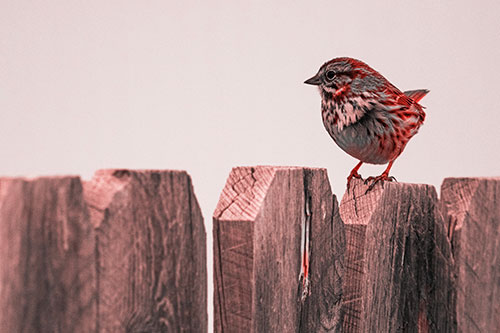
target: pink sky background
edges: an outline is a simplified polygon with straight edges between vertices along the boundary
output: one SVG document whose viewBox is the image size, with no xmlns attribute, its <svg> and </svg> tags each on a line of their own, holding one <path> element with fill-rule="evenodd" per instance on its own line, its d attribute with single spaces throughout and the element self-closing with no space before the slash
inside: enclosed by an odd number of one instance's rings
<svg viewBox="0 0 500 333">
<path fill-rule="evenodd" d="M 25 175 L 80 174 L 87 178 L 98 168 L 186 169 L 190 174 L 206 220 L 209 250 L 211 246 L 211 216 L 231 167 L 242 165 L 289 165 L 324 167 L 328 170 L 334 193 L 342 197 L 347 176 L 357 161 L 340 150 L 328 136 L 321 122 L 319 94 L 315 88 L 303 84 L 325 61 L 338 56 L 348 56 L 361 59 L 380 72 L 401 90 L 427 88 L 432 91 L 420 102 L 426 107 L 427 121 L 394 165 L 391 173 L 400 181 L 439 185 L 446 176 L 500 176 L 500 19 L 500 3 L 496 1 L 302 1 L 35 1 L 0 1 L 0 174 L 8 176 Z M 363 166 L 360 171 L 363 176 L 379 175 L 386 166 Z"/>
</svg>

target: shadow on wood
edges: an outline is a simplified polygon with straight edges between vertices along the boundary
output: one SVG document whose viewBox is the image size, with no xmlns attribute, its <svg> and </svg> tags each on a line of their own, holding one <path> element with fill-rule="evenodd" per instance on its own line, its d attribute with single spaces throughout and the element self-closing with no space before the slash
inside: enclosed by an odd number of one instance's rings
<svg viewBox="0 0 500 333">
<path fill-rule="evenodd" d="M 91 181 L 82 183 L 78 177 L 49 177 L 32 180 L 14 179 L 0 179 L 0 186 L 0 300 L 0 326 L 4 332 L 79 332 L 102 331 L 153 332 L 173 331 L 207 332 L 206 287 L 206 237 L 201 214 L 187 173 L 178 171 L 150 171 L 104 170 L 98 171 Z"/>
<path fill-rule="evenodd" d="M 343 231 L 338 212 L 336 199 L 331 192 L 326 170 L 294 167 L 241 167 L 232 169 L 214 214 L 214 303 L 215 313 L 214 332 L 323 332 L 338 331 L 342 322 L 340 307 L 342 267 Z M 303 251 L 309 252 L 307 279 L 303 270 Z"/>
</svg>

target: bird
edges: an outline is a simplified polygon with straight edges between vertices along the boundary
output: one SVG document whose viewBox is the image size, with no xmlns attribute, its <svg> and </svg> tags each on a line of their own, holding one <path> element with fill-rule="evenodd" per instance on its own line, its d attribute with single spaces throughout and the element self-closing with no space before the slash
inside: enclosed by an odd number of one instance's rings
<svg viewBox="0 0 500 333">
<path fill-rule="evenodd" d="M 365 184 L 372 182 L 366 191 L 370 190 L 379 182 L 396 180 L 389 173 L 394 162 L 401 154 L 409 141 L 418 131 L 425 119 L 424 107 L 419 104 L 420 100 L 430 92 L 426 89 L 411 90 L 403 92 L 391 83 L 382 75 L 362 61 L 347 57 L 338 57 L 324 63 L 316 74 L 303 83 L 318 86 L 321 98 L 321 110 L 324 127 L 337 145 L 348 154 L 359 160 L 358 164 L 354 167 L 347 178 L 347 187 L 348 191 L 353 178 L 362 178 L 358 171 L 363 163 L 374 164 L 387 164 L 385 171 L 379 176 L 366 178 Z"/>
</svg>

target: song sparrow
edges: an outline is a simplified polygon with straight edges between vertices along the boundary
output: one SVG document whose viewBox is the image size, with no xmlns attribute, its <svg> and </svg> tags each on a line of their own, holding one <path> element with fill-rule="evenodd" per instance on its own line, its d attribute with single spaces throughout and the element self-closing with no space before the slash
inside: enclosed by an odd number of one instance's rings
<svg viewBox="0 0 500 333">
<path fill-rule="evenodd" d="M 304 82 L 304 83 L 318 86 L 322 100 L 321 105 L 323 124 L 330 135 L 340 148 L 360 161 L 351 172 L 347 179 L 348 190 L 352 178 L 361 178 L 358 171 L 363 163 L 378 164 L 389 163 L 386 169 L 380 176 L 370 177 L 365 181 L 373 181 L 368 190 L 372 189 L 377 182 L 385 180 L 392 181 L 394 177 L 389 177 L 389 172 L 395 160 L 402 152 L 410 138 L 415 135 L 425 119 L 425 114 L 422 106 L 417 103 L 430 91 L 424 89 L 402 92 L 376 71 L 363 62 L 351 58 L 344 57 L 331 60 L 322 65 L 317 74 Z"/>
</svg>

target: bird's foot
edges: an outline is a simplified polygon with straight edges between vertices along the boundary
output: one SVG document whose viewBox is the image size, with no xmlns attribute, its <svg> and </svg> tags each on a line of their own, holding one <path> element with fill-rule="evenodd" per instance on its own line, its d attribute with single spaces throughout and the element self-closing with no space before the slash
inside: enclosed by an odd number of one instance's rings
<svg viewBox="0 0 500 333">
<path fill-rule="evenodd" d="M 380 181 L 382 181 L 382 185 L 383 187 L 383 182 L 386 181 L 393 182 L 391 181 L 397 182 L 396 178 L 392 176 L 388 176 L 390 175 L 383 173 L 380 175 L 375 177 L 371 176 L 367 178 L 364 182 L 365 186 L 366 185 L 371 182 L 370 186 L 368 188 L 365 193 L 365 194 L 372 190 L 376 184 Z"/>
<path fill-rule="evenodd" d="M 353 178 L 362 179 L 362 176 L 356 171 L 358 170 L 352 170 L 350 174 L 347 178 L 347 189 L 349 192 L 351 181 Z"/>
</svg>

